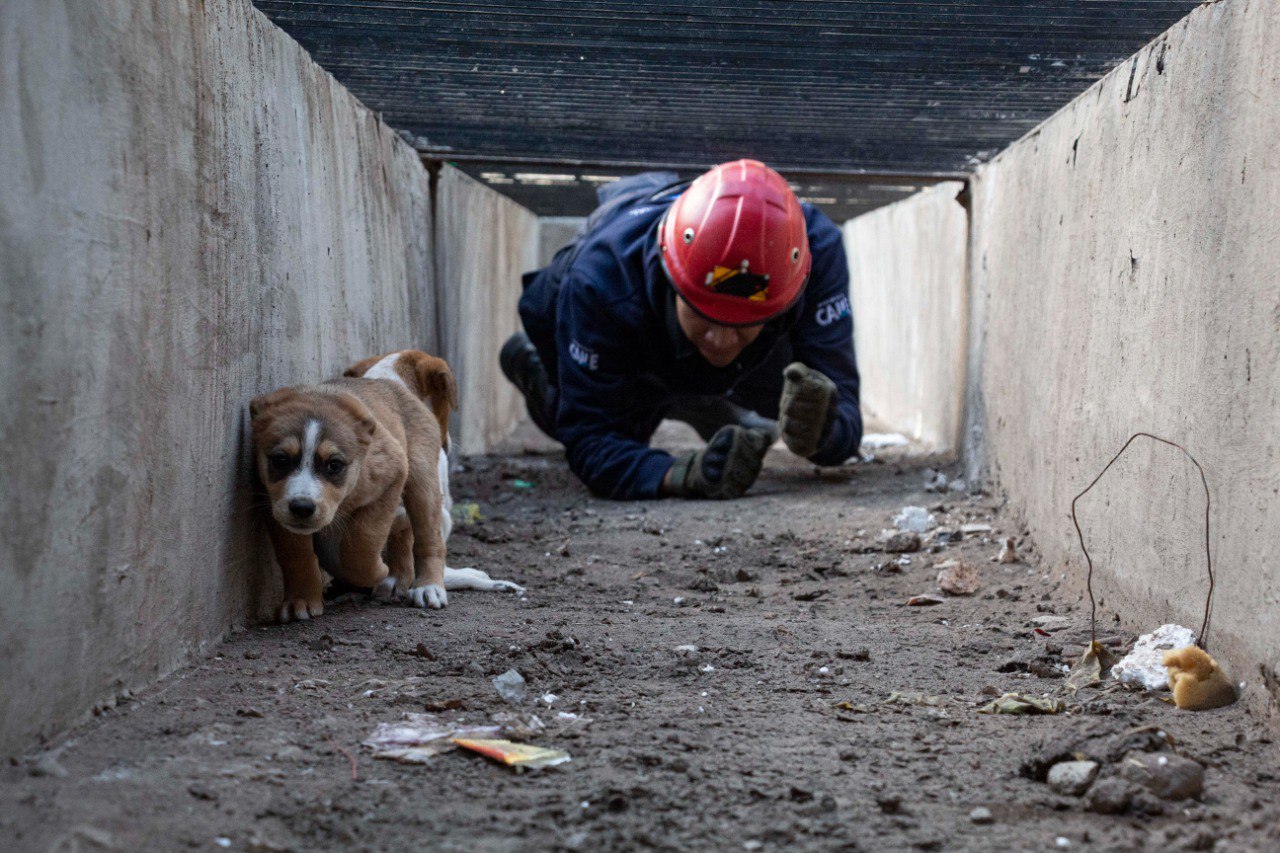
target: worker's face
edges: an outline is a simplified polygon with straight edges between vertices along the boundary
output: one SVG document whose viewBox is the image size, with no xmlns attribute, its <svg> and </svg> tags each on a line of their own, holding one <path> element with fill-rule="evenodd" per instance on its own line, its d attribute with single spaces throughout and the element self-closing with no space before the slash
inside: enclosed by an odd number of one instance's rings
<svg viewBox="0 0 1280 853">
<path fill-rule="evenodd" d="M 729 364 L 760 335 L 764 325 L 737 327 L 720 325 L 709 321 L 698 314 L 681 299 L 677 297 L 676 306 L 678 322 L 684 334 L 697 349 L 703 358 L 714 367 L 724 367 Z"/>
</svg>

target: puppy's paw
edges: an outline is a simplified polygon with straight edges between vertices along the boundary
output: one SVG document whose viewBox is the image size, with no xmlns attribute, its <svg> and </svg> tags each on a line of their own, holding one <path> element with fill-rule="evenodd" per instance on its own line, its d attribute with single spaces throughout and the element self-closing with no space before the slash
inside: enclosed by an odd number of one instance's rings
<svg viewBox="0 0 1280 853">
<path fill-rule="evenodd" d="M 445 571 L 444 584 L 446 589 L 462 590 L 466 589 L 481 591 L 510 591 L 522 596 L 525 591 L 523 587 L 511 581 L 495 579 L 491 578 L 486 572 L 472 567 L 455 568 L 446 566 Z"/>
<path fill-rule="evenodd" d="M 394 575 L 388 575 L 387 577 L 372 588 L 372 594 L 374 598 L 382 600 L 393 600 L 404 597 L 406 593 L 404 589 L 400 587 Z"/>
<path fill-rule="evenodd" d="M 323 614 L 324 610 L 322 600 L 309 601 L 303 598 L 286 599 L 277 611 L 277 621 L 282 624 L 297 621 L 305 621 Z"/>
<path fill-rule="evenodd" d="M 408 589 L 408 600 L 415 607 L 427 607 L 433 609 L 440 609 L 448 605 L 448 597 L 446 591 L 441 585 L 427 584 L 422 586 Z"/>
</svg>

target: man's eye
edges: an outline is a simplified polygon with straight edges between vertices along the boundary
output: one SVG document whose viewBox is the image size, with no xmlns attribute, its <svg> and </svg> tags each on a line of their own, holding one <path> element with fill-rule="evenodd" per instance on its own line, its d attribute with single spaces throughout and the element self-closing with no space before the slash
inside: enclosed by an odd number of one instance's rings
<svg viewBox="0 0 1280 853">
<path fill-rule="evenodd" d="M 325 463 L 325 469 L 328 474 L 333 475 L 339 474 L 346 468 L 346 463 L 340 459 L 332 458 Z"/>
<path fill-rule="evenodd" d="M 283 471 L 288 469 L 291 465 L 291 458 L 288 454 L 281 452 L 271 454 L 268 461 L 271 467 L 277 471 Z"/>
</svg>

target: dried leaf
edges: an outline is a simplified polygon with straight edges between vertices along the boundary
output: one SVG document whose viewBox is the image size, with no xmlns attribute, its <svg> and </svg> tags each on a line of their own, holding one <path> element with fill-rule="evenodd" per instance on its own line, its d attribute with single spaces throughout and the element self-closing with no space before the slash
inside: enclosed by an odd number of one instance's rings
<svg viewBox="0 0 1280 853">
<path fill-rule="evenodd" d="M 1065 704 L 1059 700 L 1051 698 L 1028 697 L 1017 693 L 1006 693 L 1001 697 L 978 709 L 978 713 L 1019 715 L 1056 714 L 1065 709 Z"/>
<path fill-rule="evenodd" d="M 1118 659 L 1098 641 L 1093 639 L 1088 649 L 1074 666 L 1066 681 L 1066 686 L 1073 695 L 1080 689 L 1093 686 L 1103 681 Z"/>
</svg>

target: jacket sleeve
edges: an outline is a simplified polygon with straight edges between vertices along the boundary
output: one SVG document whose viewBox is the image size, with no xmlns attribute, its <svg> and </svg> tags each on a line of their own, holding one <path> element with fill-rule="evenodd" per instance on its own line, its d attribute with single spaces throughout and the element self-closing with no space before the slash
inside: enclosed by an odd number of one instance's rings
<svg viewBox="0 0 1280 853">
<path fill-rule="evenodd" d="M 647 409 L 640 390 L 636 356 L 643 342 L 635 322 L 627 322 L 626 306 L 608 302 L 591 282 L 574 272 L 561 288 L 557 325 L 559 403 L 556 418 L 557 436 L 565 446 L 570 469 L 596 494 L 613 499 L 658 498 L 662 480 L 674 461 L 671 455 L 646 445 L 655 413 Z"/>
<path fill-rule="evenodd" d="M 858 453 L 862 437 L 863 426 L 860 411 L 860 380 L 855 357 L 853 320 L 851 311 L 848 267 L 841 230 L 821 213 L 815 213 L 810 235 L 813 263 L 805 306 L 792 331 L 792 346 L 797 360 L 827 376 L 836 384 L 838 391 L 837 411 L 829 436 L 810 460 L 819 465 L 837 465 Z"/>
</svg>

